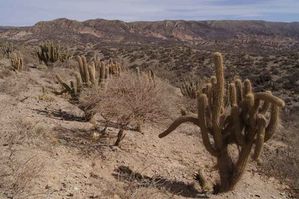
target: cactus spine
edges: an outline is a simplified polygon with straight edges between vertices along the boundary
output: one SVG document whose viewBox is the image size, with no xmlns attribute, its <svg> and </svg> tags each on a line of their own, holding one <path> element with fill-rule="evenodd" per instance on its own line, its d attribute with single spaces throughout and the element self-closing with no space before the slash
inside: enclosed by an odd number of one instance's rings
<svg viewBox="0 0 299 199">
<path fill-rule="evenodd" d="M 159 135 L 160 138 L 165 137 L 183 123 L 190 122 L 200 127 L 204 146 L 211 155 L 217 157 L 217 165 L 220 177 L 220 181 L 215 188 L 220 187 L 217 191 L 222 192 L 228 191 L 233 189 L 235 185 L 240 179 L 246 166 L 252 150 L 254 150 L 253 159 L 258 161 L 263 148 L 264 143 L 270 139 L 276 130 L 279 123 L 279 115 L 280 109 L 284 107 L 284 101 L 277 97 L 273 96 L 270 91 L 254 93 L 252 89 L 251 82 L 247 79 L 243 82 L 237 77 L 234 82 L 229 84 L 229 89 L 225 93 L 224 84 L 225 86 L 223 60 L 221 53 L 214 53 L 214 61 L 216 69 L 216 77 L 211 77 L 210 81 L 197 97 L 198 105 L 198 112 L 197 117 L 186 115 L 179 118 L 172 123 L 164 132 Z M 228 145 L 236 144 L 240 150 L 237 161 L 232 161 L 232 158 L 228 152 Z M 211 136 L 215 142 L 209 141 Z M 270 106 L 270 119 L 268 116 Z M 226 98 L 230 103 L 225 103 Z"/>
</svg>

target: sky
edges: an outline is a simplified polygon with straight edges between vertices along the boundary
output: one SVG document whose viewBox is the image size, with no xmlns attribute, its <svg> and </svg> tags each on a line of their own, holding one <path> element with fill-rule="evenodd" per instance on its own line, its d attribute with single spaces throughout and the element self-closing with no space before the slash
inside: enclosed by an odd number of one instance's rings
<svg viewBox="0 0 299 199">
<path fill-rule="evenodd" d="M 98 18 L 107 19 L 117 19 L 125 21 L 139 21 L 174 20 L 178 19 L 187 20 L 255 20 L 278 21 L 288 22 L 299 21 L 299 0 L 106 0 L 108 1 L 100 0 L 0 0 L 0 26 L 26 26 L 33 25 L 39 21 L 52 20 L 58 18 L 67 18 L 81 21 Z"/>
</svg>

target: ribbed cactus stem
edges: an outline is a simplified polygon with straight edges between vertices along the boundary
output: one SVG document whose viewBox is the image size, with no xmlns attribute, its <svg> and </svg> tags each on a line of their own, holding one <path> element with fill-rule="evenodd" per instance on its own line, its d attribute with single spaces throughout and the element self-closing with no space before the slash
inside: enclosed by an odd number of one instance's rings
<svg viewBox="0 0 299 199">
<path fill-rule="evenodd" d="M 84 71 L 84 78 L 85 82 L 83 83 L 87 83 L 85 84 L 90 85 L 89 72 L 87 61 L 85 56 L 82 56 L 83 67 Z"/>
<path fill-rule="evenodd" d="M 271 93 L 265 92 L 258 92 L 260 93 L 255 93 L 256 98 L 259 99 L 260 99 L 264 101 L 269 101 L 269 102 L 274 104 L 282 108 L 283 107 L 285 106 L 285 102 L 279 98 L 275 96 L 274 97 Z"/>
<path fill-rule="evenodd" d="M 259 117 L 257 125 L 257 134 L 255 144 L 255 148 L 253 158 L 253 160 L 258 161 L 258 159 L 263 149 L 265 138 L 265 132 L 266 120 L 264 116 L 260 115 L 257 117 Z"/>
<path fill-rule="evenodd" d="M 76 71 L 75 75 L 77 87 L 77 92 L 80 93 L 81 92 L 82 84 L 82 80 L 80 74 L 77 72 Z"/>
<path fill-rule="evenodd" d="M 201 94 L 198 98 L 198 115 L 199 125 L 201 129 L 202 139 L 203 139 L 203 143 L 208 152 L 214 156 L 217 156 L 218 154 L 216 150 L 212 145 L 209 138 L 209 132 L 206 115 L 206 111 L 208 108 L 208 99 L 206 94 Z"/>
<path fill-rule="evenodd" d="M 89 73 L 89 77 L 91 82 L 93 86 L 96 86 L 96 71 L 94 62 L 92 62 L 91 65 L 88 66 Z"/>
<path fill-rule="evenodd" d="M 243 128 L 243 124 L 241 122 L 240 117 L 239 108 L 237 104 L 233 104 L 231 112 L 232 112 L 233 126 L 234 124 L 233 129 L 237 144 L 241 146 L 243 146 L 245 143 L 245 139 L 244 135 L 242 135 Z"/>
<path fill-rule="evenodd" d="M 220 126 L 220 116 L 222 108 L 224 105 L 224 84 L 225 86 L 224 77 L 224 72 L 223 59 L 221 54 L 219 53 L 215 53 L 214 56 L 214 62 L 216 69 L 216 76 L 217 80 L 216 89 L 216 95 L 213 101 L 212 116 L 212 121 L 214 133 L 215 143 L 218 149 L 222 149 L 222 138 Z"/>
<path fill-rule="evenodd" d="M 280 119 L 280 110 L 279 106 L 275 105 L 277 104 L 272 104 L 271 109 L 270 115 L 270 119 L 269 123 L 266 128 L 265 137 L 265 142 L 269 140 L 274 134 L 277 129 L 278 125 L 279 127 Z"/>
<path fill-rule="evenodd" d="M 231 106 L 237 105 L 237 101 L 236 88 L 234 83 L 230 83 L 229 89 L 229 93 L 230 101 Z"/>
<path fill-rule="evenodd" d="M 77 56 L 76 59 L 78 63 L 79 71 L 83 82 L 87 81 L 85 79 L 85 77 L 84 70 L 82 57 L 81 56 Z"/>
<path fill-rule="evenodd" d="M 243 94 L 244 96 L 244 98 L 247 94 L 252 92 L 252 86 L 250 80 L 246 79 L 244 82 L 244 88 L 243 88 L 244 90 Z"/>
<path fill-rule="evenodd" d="M 243 97 L 243 86 L 242 82 L 238 77 L 235 81 L 236 88 L 237 94 L 237 101 L 240 106 L 241 101 L 242 103 Z"/>
</svg>

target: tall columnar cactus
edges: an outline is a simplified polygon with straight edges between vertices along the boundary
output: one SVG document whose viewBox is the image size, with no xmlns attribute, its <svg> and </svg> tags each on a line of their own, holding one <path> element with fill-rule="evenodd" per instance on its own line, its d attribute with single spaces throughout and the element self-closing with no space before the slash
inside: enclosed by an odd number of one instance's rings
<svg viewBox="0 0 299 199">
<path fill-rule="evenodd" d="M 68 59 L 70 58 L 70 54 L 65 50 L 64 50 L 57 44 L 53 42 L 47 41 L 39 46 L 39 50 L 37 53 L 39 60 L 47 65 L 49 65 L 49 63 L 53 63 L 57 61 L 59 61 L 63 62 Z"/>
<path fill-rule="evenodd" d="M 95 86 L 97 85 L 96 76 L 96 72 L 95 63 L 93 62 L 90 63 L 92 64 L 88 64 L 85 56 L 77 56 L 77 60 L 80 74 L 83 84 L 87 86 Z"/>
<path fill-rule="evenodd" d="M 19 54 L 21 53 L 12 53 L 10 56 L 11 65 L 13 70 L 16 71 L 22 71 L 23 69 L 23 59 L 21 55 Z"/>
<path fill-rule="evenodd" d="M 191 122 L 200 127 L 203 144 L 208 152 L 217 159 L 217 166 L 220 178 L 220 182 L 216 184 L 215 191 L 222 192 L 232 190 L 241 177 L 244 171 L 250 156 L 252 149 L 253 153 L 252 158 L 257 161 L 262 151 L 264 143 L 272 137 L 279 124 L 279 114 L 280 110 L 285 105 L 284 101 L 277 97 L 273 96 L 270 91 L 255 93 L 252 89 L 251 82 L 247 79 L 243 82 L 238 78 L 229 84 L 229 89 L 225 92 L 225 84 L 223 63 L 223 59 L 221 53 L 215 53 L 213 57 L 216 68 L 216 76 L 211 77 L 210 82 L 207 83 L 202 93 L 197 96 L 198 110 L 197 115 L 188 115 L 180 117 L 173 122 L 168 129 L 159 135 L 160 138 L 165 137 L 174 130 L 181 124 L 187 122 Z M 229 152 L 228 146 L 233 144 L 237 145 L 240 150 L 236 162 Z M 230 102 L 224 102 L 226 98 Z"/>
</svg>

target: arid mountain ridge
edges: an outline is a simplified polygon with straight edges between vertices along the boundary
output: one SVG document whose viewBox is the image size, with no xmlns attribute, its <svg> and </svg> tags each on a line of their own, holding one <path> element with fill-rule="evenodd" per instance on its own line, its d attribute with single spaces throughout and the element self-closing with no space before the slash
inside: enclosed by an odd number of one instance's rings
<svg viewBox="0 0 299 199">
<path fill-rule="evenodd" d="M 81 22 L 64 18 L 51 21 L 45 21 L 39 22 L 30 27 L 0 27 L 0 38 L 25 41 L 30 43 L 47 39 L 60 40 L 66 42 L 99 42 L 97 41 L 136 44 L 140 43 L 179 42 L 200 45 L 205 45 L 209 43 L 225 42 L 230 41 L 241 43 L 261 42 L 279 46 L 284 45 L 298 45 L 299 37 L 299 22 L 286 23 L 282 22 L 250 21 L 194 21 L 172 20 L 149 22 L 126 22 L 115 20 L 94 19 Z"/>
</svg>

